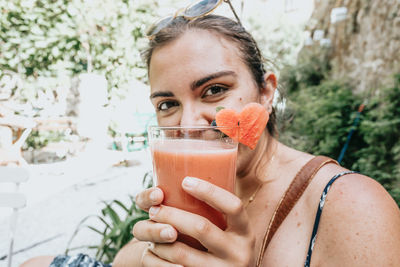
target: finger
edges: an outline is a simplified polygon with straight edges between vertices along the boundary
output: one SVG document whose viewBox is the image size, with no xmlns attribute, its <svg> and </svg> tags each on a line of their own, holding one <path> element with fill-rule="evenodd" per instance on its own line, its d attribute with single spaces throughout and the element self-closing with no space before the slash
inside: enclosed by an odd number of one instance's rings
<svg viewBox="0 0 400 267">
<path fill-rule="evenodd" d="M 182 186 L 185 191 L 190 194 L 196 198 L 205 202 L 217 210 L 223 213 L 227 216 L 228 226 L 228 232 L 229 230 L 241 233 L 245 233 L 249 230 L 248 217 L 242 202 L 238 197 L 228 191 L 221 188 L 206 181 L 196 178 L 191 177 L 187 177 L 182 181 Z"/>
<path fill-rule="evenodd" d="M 185 244 L 180 242 L 176 242 L 172 244 L 156 244 L 148 249 L 153 252 L 158 257 L 170 262 L 182 265 L 186 267 L 211 266 L 221 266 L 217 263 L 218 259 L 211 257 L 209 253 L 205 252 L 192 248 Z"/>
<path fill-rule="evenodd" d="M 154 254 L 148 249 L 147 249 L 143 252 L 141 260 L 141 265 L 139 266 L 148 267 L 184 267 L 181 265 L 172 263 L 162 259 Z"/>
<path fill-rule="evenodd" d="M 199 215 L 182 210 L 172 207 L 161 205 L 159 206 L 154 206 L 150 208 L 149 213 L 150 219 L 160 223 L 171 225 L 173 227 L 180 233 L 188 235 L 196 239 L 211 252 L 225 255 L 225 247 L 223 241 L 226 242 L 226 237 L 220 228 L 212 223 L 207 219 Z"/>
<path fill-rule="evenodd" d="M 163 202 L 164 196 L 163 192 L 160 188 L 156 187 L 154 187 L 145 190 L 136 195 L 136 203 L 139 208 L 143 210 L 148 211 L 151 206 L 155 205 L 159 205 Z"/>
<path fill-rule="evenodd" d="M 167 224 L 159 223 L 149 220 L 144 220 L 136 223 L 134 226 L 132 231 L 135 238 L 141 241 L 147 241 L 161 243 L 170 243 L 175 241 L 177 237 L 177 231 L 171 226 Z"/>
</svg>

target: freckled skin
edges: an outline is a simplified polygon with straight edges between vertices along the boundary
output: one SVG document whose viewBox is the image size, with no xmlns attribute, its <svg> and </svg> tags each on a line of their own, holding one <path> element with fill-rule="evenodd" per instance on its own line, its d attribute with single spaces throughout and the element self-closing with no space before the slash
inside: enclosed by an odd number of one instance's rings
<svg viewBox="0 0 400 267">
<path fill-rule="evenodd" d="M 150 64 L 150 82 L 152 93 L 167 90 L 175 93 L 172 99 L 179 104 L 166 113 L 157 112 L 158 123 L 165 126 L 176 125 L 210 124 L 215 117 L 215 107 L 222 106 L 239 111 L 249 102 L 258 102 L 263 104 L 267 107 L 272 102 L 274 89 L 268 88 L 261 94 L 246 66 L 238 56 L 237 49 L 233 44 L 216 34 L 205 31 L 197 30 L 186 33 L 180 38 L 167 45 L 155 50 Z M 264 259 L 263 266 L 298 266 L 303 265 L 320 195 L 324 187 L 331 177 L 344 169 L 339 166 L 331 164 L 319 171 L 298 203 L 282 225 L 273 239 L 267 251 Z M 248 209 L 248 213 L 257 237 L 256 250 L 261 244 L 262 237 L 275 206 L 298 170 L 310 159 L 310 155 L 285 147 L 279 143 L 277 158 L 264 177 L 256 177 L 260 180 L 269 179 L 273 181 L 259 193 L 258 198 Z M 330 207 L 325 207 L 328 211 L 323 215 L 320 226 L 320 234 L 312 260 L 316 266 L 320 264 L 324 266 L 353 266 L 360 265 L 352 258 L 343 258 L 337 257 L 329 264 L 324 261 L 329 253 L 322 248 L 329 244 L 331 251 L 339 250 L 345 248 L 353 250 L 364 247 L 365 241 L 358 243 L 344 232 L 341 240 L 331 241 L 340 235 L 341 230 L 328 231 L 343 219 L 333 215 L 326 221 Z M 225 77 L 211 82 L 229 85 L 229 91 L 215 101 L 211 101 L 201 98 L 202 89 L 192 91 L 189 87 L 191 82 L 211 72 L 215 72 L 227 69 L 239 75 L 235 77 Z M 336 202 L 332 205 L 334 210 L 347 211 L 348 216 L 346 226 L 360 221 L 361 215 L 358 209 L 349 209 L 349 205 L 355 207 L 359 204 L 353 198 L 349 198 L 347 203 Z M 256 152 L 239 148 L 238 169 L 253 164 L 252 158 L 262 157 Z M 330 191 L 328 199 L 338 196 L 342 199 L 344 195 L 358 196 L 357 185 L 345 192 L 338 182 Z M 152 99 L 155 108 L 164 99 Z M 362 235 L 367 237 L 369 230 L 365 229 Z M 291 251 L 290 255 L 281 253 L 285 251 Z M 395 220 L 400 224 L 400 220 L 396 216 Z M 336 248 L 340 243 L 340 249 Z M 390 249 L 386 248 L 390 255 Z"/>
<path fill-rule="evenodd" d="M 172 125 L 193 124 L 207 124 L 215 115 L 217 106 L 221 106 L 233 109 L 239 112 L 247 103 L 254 102 L 260 102 L 260 96 L 257 88 L 247 67 L 237 55 L 237 48 L 226 40 L 218 36 L 211 34 L 206 31 L 187 32 L 179 40 L 155 50 L 151 60 L 150 71 L 150 84 L 152 93 L 166 90 L 173 92 L 176 100 L 181 104 L 172 112 L 167 114 L 158 112 L 157 116 L 159 124 L 167 126 Z M 240 74 L 240 78 L 225 77 L 212 81 L 215 83 L 225 83 L 231 86 L 229 94 L 218 101 L 218 103 L 207 102 L 203 99 L 199 99 L 201 89 L 196 92 L 192 92 L 189 87 L 191 82 L 211 73 L 225 70 L 232 71 L 238 75 Z M 208 42 L 193 42 L 194 36 L 198 39 L 206 38 Z M 164 99 L 152 99 L 153 105 L 157 106 L 158 102 Z M 186 113 L 191 113 L 189 118 Z M 177 55 L 172 57 L 169 55 Z"/>
<path fill-rule="evenodd" d="M 266 88 L 257 88 L 252 76 L 240 57 L 236 45 L 217 34 L 204 30 L 189 30 L 177 39 L 155 50 L 150 64 L 149 77 L 151 88 L 151 93 L 170 92 L 173 96 L 152 98 L 152 102 L 156 109 L 167 107 L 167 110 L 157 110 L 158 123 L 163 126 L 184 125 L 209 125 L 215 119 L 216 107 L 221 106 L 239 111 L 249 102 L 258 102 L 270 109 L 276 85 L 270 73 L 265 75 Z M 381 186 L 367 177 L 356 173 L 336 180 L 329 192 L 321 219 L 312 259 L 312 266 L 400 266 L 400 212 L 393 200 Z M 214 241 L 213 247 L 225 249 L 220 264 L 212 265 L 207 261 L 201 264 L 193 260 L 200 266 L 234 266 L 234 261 L 236 255 L 251 255 L 254 259 L 261 246 L 263 237 L 275 208 L 295 175 L 313 156 L 287 147 L 265 133 L 254 151 L 242 146 L 239 147 L 236 196 L 236 202 L 245 204 L 258 187 L 259 183 L 264 183 L 254 200 L 243 211 L 248 217 L 247 224 L 256 240 L 254 245 L 245 246 L 248 252 L 244 251 L 243 242 L 230 242 L 234 240 L 249 240 L 246 236 L 230 232 L 228 236 Z M 316 210 L 323 189 L 333 175 L 347 170 L 338 165 L 328 164 L 319 170 L 302 196 L 279 228 L 266 251 L 262 266 L 303 266 L 314 222 Z M 132 258 L 138 254 L 141 259 L 142 253 L 131 253 L 139 247 L 148 247 L 146 242 L 137 242 L 117 255 L 114 267 L 131 266 L 141 266 L 133 264 L 137 256 L 125 265 L 119 264 L 118 258 Z M 191 84 L 207 75 L 223 71 L 227 71 L 234 74 L 213 79 L 192 91 Z M 140 241 L 152 241 L 153 234 L 142 224 L 142 228 L 134 226 L 143 237 Z M 140 201 L 148 199 L 149 191 L 140 193 L 138 206 L 148 210 L 150 202 Z M 185 222 L 190 227 L 198 222 L 193 219 Z M 259 171 L 255 167 L 259 160 L 262 164 Z M 266 144 L 272 144 L 273 150 L 266 149 Z M 202 254 L 213 258 L 217 255 Z M 224 199 L 230 199 L 227 195 L 223 194 Z M 235 201 L 224 201 L 231 204 Z M 274 160 L 269 161 L 274 154 Z"/>
<path fill-rule="evenodd" d="M 207 31 L 200 31 L 186 32 L 181 38 L 154 51 L 151 61 L 149 73 L 151 89 L 151 93 L 163 91 L 171 91 L 175 97 L 151 99 L 155 109 L 162 102 L 167 100 L 174 101 L 180 104 L 167 112 L 157 112 L 158 124 L 164 126 L 187 125 L 210 125 L 215 118 L 216 107 L 220 106 L 233 109 L 239 113 L 248 102 L 262 102 L 261 96 L 250 72 L 238 54 L 236 46 L 215 34 L 211 34 Z M 217 71 L 233 71 L 237 77 L 226 76 L 211 81 L 193 92 L 190 88 L 190 84 L 194 81 Z M 229 91 L 219 98 L 202 99 L 201 95 L 207 86 L 215 83 L 229 86 Z M 264 102 L 266 106 L 271 103 L 274 89 L 270 89 L 267 93 L 267 98 Z M 243 165 L 242 154 L 238 155 L 238 170 Z"/>
</svg>

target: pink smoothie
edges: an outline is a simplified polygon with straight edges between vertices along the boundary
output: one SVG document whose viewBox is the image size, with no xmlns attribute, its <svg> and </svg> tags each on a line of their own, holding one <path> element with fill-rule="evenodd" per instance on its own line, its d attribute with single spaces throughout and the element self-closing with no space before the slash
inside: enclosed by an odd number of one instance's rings
<svg viewBox="0 0 400 267">
<path fill-rule="evenodd" d="M 237 148 L 227 147 L 228 146 L 217 141 L 190 140 L 181 139 L 177 140 L 164 140 L 155 142 L 152 146 L 152 151 L 154 171 L 156 176 L 156 184 L 164 191 L 164 205 L 171 206 L 197 214 L 209 219 L 213 223 L 223 230 L 226 229 L 226 220 L 223 214 L 201 201 L 184 192 L 181 185 L 183 179 L 187 176 L 195 177 L 205 180 L 233 193 L 235 184 Z M 181 235 L 180 240 L 196 248 L 204 248 L 197 241 Z"/>
</svg>

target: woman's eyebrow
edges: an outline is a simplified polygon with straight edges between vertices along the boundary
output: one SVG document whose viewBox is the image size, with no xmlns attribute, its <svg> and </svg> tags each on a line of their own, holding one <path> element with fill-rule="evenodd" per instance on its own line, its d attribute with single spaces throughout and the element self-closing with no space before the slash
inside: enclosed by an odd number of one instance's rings
<svg viewBox="0 0 400 267">
<path fill-rule="evenodd" d="M 231 71 L 221 71 L 219 72 L 213 73 L 195 81 L 191 83 L 191 90 L 194 90 L 199 87 L 211 80 L 214 79 L 224 76 L 237 76 L 235 72 Z"/>
<path fill-rule="evenodd" d="M 158 97 L 172 97 L 175 95 L 170 91 L 158 91 L 160 92 L 156 92 L 150 95 L 150 99 L 152 99 Z"/>
<path fill-rule="evenodd" d="M 214 73 L 210 74 L 191 83 L 191 90 L 194 90 L 199 87 L 211 80 L 224 76 L 232 76 L 236 77 L 237 75 L 235 72 L 231 71 L 221 71 Z M 175 95 L 170 91 L 160 91 L 158 92 L 154 92 L 154 93 L 150 95 L 150 99 L 153 99 L 159 97 L 172 97 Z"/>
</svg>

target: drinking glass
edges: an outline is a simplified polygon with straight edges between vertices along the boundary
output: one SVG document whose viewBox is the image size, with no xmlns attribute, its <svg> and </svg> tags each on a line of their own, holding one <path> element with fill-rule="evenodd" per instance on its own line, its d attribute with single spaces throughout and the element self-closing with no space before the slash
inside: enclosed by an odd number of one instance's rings
<svg viewBox="0 0 400 267">
<path fill-rule="evenodd" d="M 164 191 L 164 198 L 163 205 L 172 206 L 193 213 L 203 216 L 222 229 L 226 229 L 226 219 L 224 215 L 207 204 L 195 198 L 183 190 L 181 185 L 184 178 L 188 176 L 202 179 L 228 191 L 234 194 L 235 184 L 237 151 L 238 145 L 236 136 L 229 137 L 222 132 L 223 129 L 228 127 L 209 126 L 177 127 L 169 127 L 149 126 L 149 141 L 153 164 L 154 184 Z M 178 240 L 198 249 L 205 249 L 197 240 L 179 233 Z M 227 132 L 238 132 L 229 128 Z"/>
</svg>

